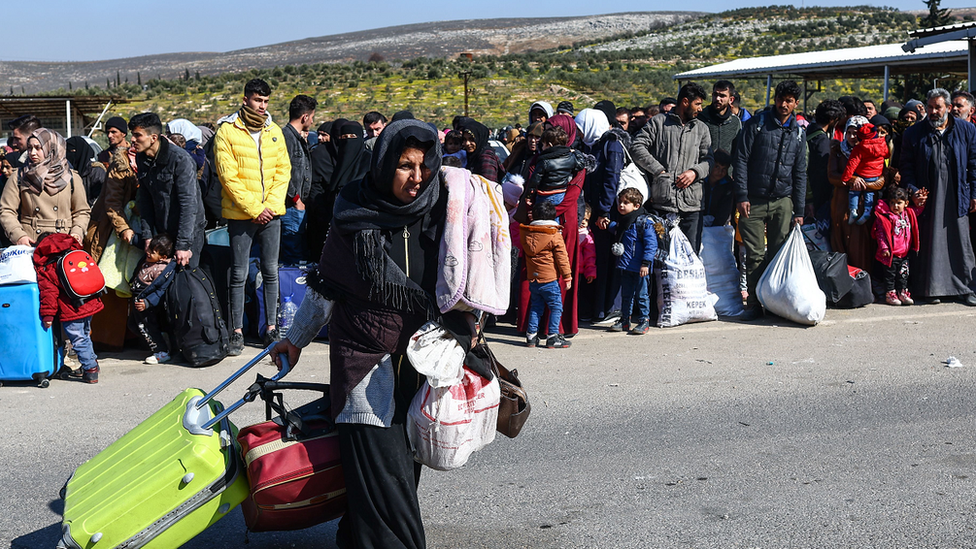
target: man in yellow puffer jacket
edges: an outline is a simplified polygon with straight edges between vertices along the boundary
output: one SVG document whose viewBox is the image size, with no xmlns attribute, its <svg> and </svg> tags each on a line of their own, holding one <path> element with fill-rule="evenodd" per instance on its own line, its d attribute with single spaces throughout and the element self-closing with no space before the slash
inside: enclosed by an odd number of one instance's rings
<svg viewBox="0 0 976 549">
<path fill-rule="evenodd" d="M 227 219 L 233 259 L 229 291 L 230 317 L 233 329 L 231 336 L 229 354 L 235 356 L 242 354 L 244 346 L 242 329 L 243 325 L 244 289 L 252 243 L 256 240 L 259 245 L 267 330 L 264 336 L 265 347 L 278 339 L 277 323 L 278 287 L 278 260 L 281 230 L 281 217 L 285 212 L 285 199 L 290 179 L 291 165 L 282 131 L 266 112 L 271 93 L 270 85 L 259 79 L 253 79 L 244 86 L 243 105 L 239 111 L 221 119 L 215 138 L 216 170 L 222 186 L 222 216 Z"/>
</svg>

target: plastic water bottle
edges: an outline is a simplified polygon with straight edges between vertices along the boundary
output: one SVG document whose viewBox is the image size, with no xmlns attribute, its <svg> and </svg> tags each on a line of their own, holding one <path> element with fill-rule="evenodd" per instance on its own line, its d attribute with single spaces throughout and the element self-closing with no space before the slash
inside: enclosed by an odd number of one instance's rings
<svg viewBox="0 0 976 549">
<path fill-rule="evenodd" d="M 282 304 L 279 313 L 279 317 L 278 330 L 280 337 L 285 337 L 290 328 L 294 322 L 294 318 L 298 308 L 292 301 L 290 296 L 284 296 Z"/>
</svg>

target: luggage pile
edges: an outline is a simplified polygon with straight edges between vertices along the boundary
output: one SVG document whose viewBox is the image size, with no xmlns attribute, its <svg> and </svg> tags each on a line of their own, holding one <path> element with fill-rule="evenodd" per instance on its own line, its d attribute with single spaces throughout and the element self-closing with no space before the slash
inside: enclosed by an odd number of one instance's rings
<svg viewBox="0 0 976 549">
<path fill-rule="evenodd" d="M 168 404 L 76 470 L 60 491 L 64 504 L 61 541 L 56 546 L 63 549 L 92 547 L 159 548 L 179 547 L 242 504 L 248 529 L 255 532 L 306 528 L 341 516 L 345 509 L 345 490 L 339 458 L 338 437 L 328 413 L 328 385 L 279 381 L 289 371 L 287 364 L 271 379 L 259 375 L 241 399 L 226 408 L 214 397 L 269 355 L 269 347 L 208 394 L 198 389 L 186 389 Z M 260 397 L 278 417 L 240 430 L 228 419 L 231 412 Z M 323 398 L 291 411 L 284 407 L 281 390 L 308 390 L 323 393 Z"/>
</svg>

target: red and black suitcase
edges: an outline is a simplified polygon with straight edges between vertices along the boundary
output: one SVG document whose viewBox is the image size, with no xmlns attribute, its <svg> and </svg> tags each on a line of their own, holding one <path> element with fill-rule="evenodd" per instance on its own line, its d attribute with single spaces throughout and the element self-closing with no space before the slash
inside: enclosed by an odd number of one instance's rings
<svg viewBox="0 0 976 549">
<path fill-rule="evenodd" d="M 237 438 L 249 478 L 250 494 L 241 505 L 248 530 L 256 532 L 304 529 L 342 516 L 346 509 L 346 491 L 340 459 L 338 434 L 329 414 L 328 385 L 307 383 L 287 383 L 266 381 L 261 396 L 268 403 L 269 415 L 272 409 L 280 415 L 272 420 L 241 429 Z M 302 389 L 324 392 L 323 398 L 290 411 L 285 408 L 279 390 Z"/>
</svg>

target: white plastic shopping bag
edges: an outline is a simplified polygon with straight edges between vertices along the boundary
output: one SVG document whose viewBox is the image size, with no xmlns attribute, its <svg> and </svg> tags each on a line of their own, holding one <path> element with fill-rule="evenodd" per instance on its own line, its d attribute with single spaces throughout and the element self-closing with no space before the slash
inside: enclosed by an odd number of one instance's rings
<svg viewBox="0 0 976 549">
<path fill-rule="evenodd" d="M 430 386 L 434 388 L 448 387 L 456 384 L 461 381 L 463 374 L 463 363 L 466 353 L 451 333 L 436 323 L 428 321 L 416 332 L 411 337 L 406 353 L 410 363 L 418 373 L 425 375 Z"/>
<path fill-rule="evenodd" d="M 465 367 L 461 381 L 449 387 L 434 388 L 425 382 L 412 401 L 408 413 L 407 430 L 416 461 L 438 470 L 450 470 L 463 466 L 472 453 L 482 448 L 494 440 L 497 424 L 500 390 L 497 376 L 490 381 Z"/>
<path fill-rule="evenodd" d="M 34 248 L 30 246 L 19 245 L 15 245 L 0 250 L 0 285 L 26 283 L 37 283 L 36 274 L 33 262 L 33 254 Z"/>
<path fill-rule="evenodd" d="M 734 230 L 731 225 L 713 227 L 703 227 L 702 232 L 702 248 L 700 257 L 705 269 L 707 284 L 707 290 L 719 298 L 715 304 L 715 309 L 718 314 L 724 316 L 739 316 L 743 311 L 742 299 L 739 283 L 739 270 L 733 253 L 734 237 Z"/>
<path fill-rule="evenodd" d="M 765 270 L 757 286 L 757 298 L 764 308 L 774 314 L 800 324 L 816 325 L 824 318 L 826 310 L 826 296 L 820 288 L 803 237 L 801 227 L 796 224 L 787 240 Z"/>
<path fill-rule="evenodd" d="M 718 318 L 714 307 L 717 297 L 708 291 L 705 268 L 686 237 L 678 227 L 674 227 L 669 234 L 670 241 L 668 255 L 657 275 L 659 316 L 658 327 L 673 327 L 688 323 L 714 320 Z"/>
</svg>

